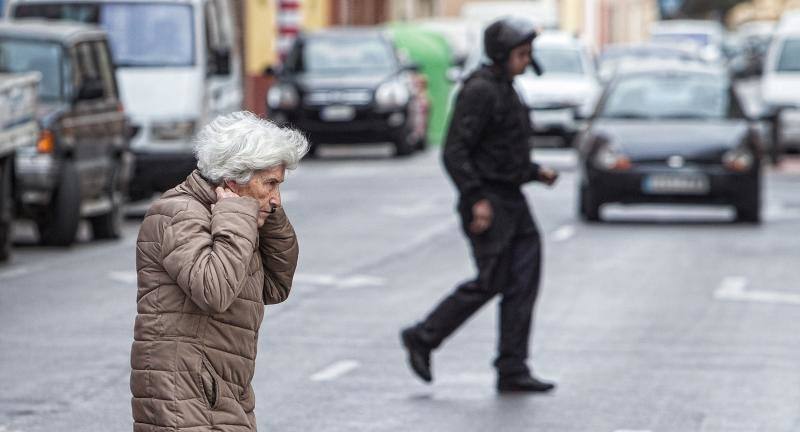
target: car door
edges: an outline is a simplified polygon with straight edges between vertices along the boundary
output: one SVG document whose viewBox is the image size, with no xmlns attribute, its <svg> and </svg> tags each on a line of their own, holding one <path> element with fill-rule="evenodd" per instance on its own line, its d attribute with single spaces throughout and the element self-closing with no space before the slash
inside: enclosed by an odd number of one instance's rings
<svg viewBox="0 0 800 432">
<path fill-rule="evenodd" d="M 91 40 L 77 43 L 73 49 L 76 74 L 76 93 L 70 114 L 64 120 L 65 128 L 73 131 L 74 141 L 72 152 L 72 157 L 81 187 L 81 194 L 85 200 L 100 197 L 107 188 L 112 170 L 111 157 L 114 152 L 115 130 L 122 131 L 124 124 L 124 115 L 120 112 L 112 70 L 107 64 L 109 60 L 107 49 L 102 42 Z"/>
<path fill-rule="evenodd" d="M 101 133 L 98 149 L 100 154 L 97 166 L 103 166 L 103 187 L 102 192 L 107 192 L 113 179 L 127 179 L 127 173 L 117 172 L 125 169 L 123 158 L 128 149 L 126 130 L 126 118 L 120 100 L 111 53 L 107 41 L 103 39 L 92 42 L 96 57 L 99 75 L 103 85 L 104 97 L 98 101 L 96 118 L 100 126 L 97 131 Z"/>
</svg>

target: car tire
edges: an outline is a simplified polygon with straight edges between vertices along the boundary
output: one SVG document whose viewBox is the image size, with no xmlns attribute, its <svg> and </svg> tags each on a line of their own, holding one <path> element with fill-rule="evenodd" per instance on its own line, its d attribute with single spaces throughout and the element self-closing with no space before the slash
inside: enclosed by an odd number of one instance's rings
<svg viewBox="0 0 800 432">
<path fill-rule="evenodd" d="M 12 237 L 12 230 L 14 215 L 14 190 L 12 185 L 14 180 L 13 171 L 14 156 L 13 155 L 0 159 L 0 262 L 9 260 L 11 255 Z"/>
<path fill-rule="evenodd" d="M 119 181 L 119 172 L 121 165 L 117 164 L 109 182 L 108 192 L 111 203 L 111 209 L 106 213 L 91 217 L 89 221 L 91 225 L 94 240 L 117 239 L 121 237 L 122 231 L 123 216 L 122 207 L 124 199 L 124 188 Z"/>
<path fill-rule="evenodd" d="M 587 185 L 581 185 L 579 193 L 579 213 L 582 220 L 589 222 L 596 222 L 600 221 L 600 207 L 601 203 L 598 202 Z"/>
<path fill-rule="evenodd" d="M 736 221 L 740 223 L 757 224 L 761 224 L 760 206 L 756 204 L 754 205 L 750 205 L 736 206 Z"/>
<path fill-rule="evenodd" d="M 419 151 L 425 151 L 428 147 L 428 141 L 427 136 L 422 136 L 417 142 L 416 146 L 416 150 Z"/>
<path fill-rule="evenodd" d="M 402 129 L 399 136 L 395 139 L 394 143 L 395 149 L 395 157 L 406 157 L 410 155 L 414 152 L 416 146 L 416 142 L 412 142 L 411 135 L 408 131 L 407 127 Z"/>
<path fill-rule="evenodd" d="M 81 200 L 80 185 L 77 173 L 72 163 L 65 160 L 59 178 L 58 187 L 55 191 L 45 216 L 37 221 L 40 243 L 45 245 L 56 246 L 70 246 L 75 240 L 80 220 L 80 210 Z"/>
</svg>

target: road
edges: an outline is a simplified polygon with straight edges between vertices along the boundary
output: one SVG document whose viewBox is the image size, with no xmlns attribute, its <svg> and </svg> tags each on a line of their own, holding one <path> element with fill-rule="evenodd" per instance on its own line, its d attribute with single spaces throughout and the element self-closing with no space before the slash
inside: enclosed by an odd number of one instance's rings
<svg viewBox="0 0 800 432">
<path fill-rule="evenodd" d="M 555 189 L 532 185 L 525 188 L 545 238 L 546 256 L 542 295 L 538 301 L 531 363 L 537 374 L 560 384 L 556 392 L 542 396 L 497 396 L 490 364 L 494 353 L 496 307 L 486 307 L 434 355 L 435 384 L 422 385 L 408 371 L 397 335 L 399 329 L 422 316 L 459 281 L 472 275 L 472 265 L 453 210 L 455 195 L 434 150 L 403 160 L 388 158 L 379 149 L 333 149 L 323 159 L 306 162 L 289 176 L 284 188 L 284 203 L 300 237 L 301 258 L 292 295 L 284 304 L 268 307 L 261 336 L 255 384 L 260 431 L 624 431 L 681 432 L 800 431 L 800 335 L 794 326 L 800 321 L 800 235 L 800 169 L 771 169 L 766 176 L 765 223 L 759 227 L 728 223 L 733 213 L 725 208 L 678 209 L 657 207 L 607 209 L 608 224 L 583 224 L 576 218 L 574 156 L 564 150 L 537 151 L 537 158 L 564 171 Z M 0 270 L 0 432 L 130 431 L 129 354 L 135 310 L 134 243 L 140 219 L 127 220 L 123 240 L 81 243 L 68 250 L 37 247 L 28 226 L 18 226 L 14 261 Z"/>
</svg>

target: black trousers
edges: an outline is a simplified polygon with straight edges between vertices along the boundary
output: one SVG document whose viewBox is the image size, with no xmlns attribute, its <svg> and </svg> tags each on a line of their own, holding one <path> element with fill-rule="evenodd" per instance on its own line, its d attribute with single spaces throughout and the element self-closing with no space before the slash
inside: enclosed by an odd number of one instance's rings
<svg viewBox="0 0 800 432">
<path fill-rule="evenodd" d="M 471 209 L 460 208 L 463 227 L 470 241 L 478 272 L 476 279 L 462 283 L 436 306 L 426 319 L 416 326 L 418 338 L 432 349 L 436 348 L 487 302 L 500 293 L 502 297 L 499 306 L 499 329 L 498 352 L 494 365 L 499 376 L 509 376 L 530 372 L 526 364 L 533 310 L 539 287 L 542 252 L 539 233 L 524 198 L 509 200 L 492 199 L 494 214 L 492 225 L 487 232 L 476 236 L 468 232 L 468 228 L 471 218 Z"/>
</svg>

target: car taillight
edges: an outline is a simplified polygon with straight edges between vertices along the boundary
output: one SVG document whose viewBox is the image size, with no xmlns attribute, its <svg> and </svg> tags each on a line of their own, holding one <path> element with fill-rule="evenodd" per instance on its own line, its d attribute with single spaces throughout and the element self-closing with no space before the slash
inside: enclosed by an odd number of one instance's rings
<svg viewBox="0 0 800 432">
<path fill-rule="evenodd" d="M 54 136 L 52 132 L 48 130 L 43 130 L 40 134 L 37 144 L 36 148 L 38 153 L 53 153 L 55 146 L 55 140 Z"/>
<path fill-rule="evenodd" d="M 624 171 L 629 170 L 632 166 L 630 159 L 615 147 L 608 144 L 602 144 L 594 156 L 594 164 L 597 168 L 610 171 Z"/>
</svg>

